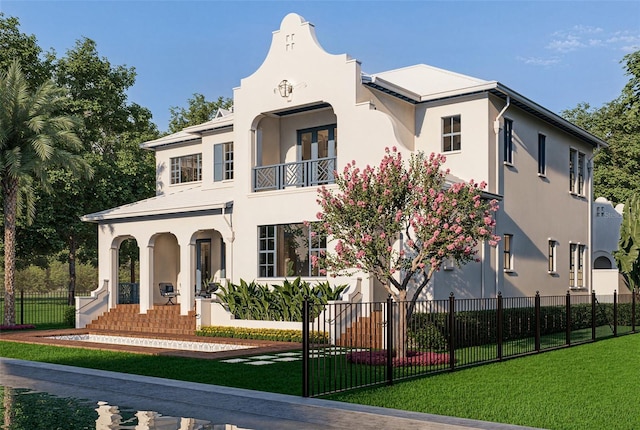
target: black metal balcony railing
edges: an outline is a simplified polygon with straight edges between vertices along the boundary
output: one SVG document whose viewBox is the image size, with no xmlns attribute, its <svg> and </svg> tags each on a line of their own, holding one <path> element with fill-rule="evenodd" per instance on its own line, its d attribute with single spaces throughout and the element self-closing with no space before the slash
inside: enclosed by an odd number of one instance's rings
<svg viewBox="0 0 640 430">
<path fill-rule="evenodd" d="M 335 179 L 334 173 L 336 165 L 336 157 L 326 158 L 279 164 L 275 165 L 254 167 L 253 172 L 253 191 L 277 190 L 289 187 L 306 187 L 334 183 Z"/>
</svg>

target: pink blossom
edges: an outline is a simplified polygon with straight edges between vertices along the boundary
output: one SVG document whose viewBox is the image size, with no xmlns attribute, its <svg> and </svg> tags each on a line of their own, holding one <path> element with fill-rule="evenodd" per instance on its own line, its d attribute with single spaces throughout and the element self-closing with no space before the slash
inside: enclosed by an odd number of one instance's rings
<svg viewBox="0 0 640 430">
<path fill-rule="evenodd" d="M 360 250 L 356 255 L 356 258 L 361 259 L 365 256 L 365 252 L 364 250 Z"/>
</svg>

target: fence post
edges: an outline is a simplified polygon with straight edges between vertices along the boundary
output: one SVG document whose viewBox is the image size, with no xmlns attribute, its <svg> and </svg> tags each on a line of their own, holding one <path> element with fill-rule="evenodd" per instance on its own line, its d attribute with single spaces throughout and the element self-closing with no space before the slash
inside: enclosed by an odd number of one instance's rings
<svg viewBox="0 0 640 430">
<path fill-rule="evenodd" d="M 386 332 L 387 343 L 386 347 L 387 355 L 387 364 L 386 373 L 387 385 L 392 385 L 393 381 L 393 330 L 394 326 L 393 321 L 393 305 L 392 296 L 389 294 L 386 301 L 387 307 L 387 311 L 386 315 L 387 319 Z M 399 306 L 402 306 L 403 304 L 399 302 Z"/>
<path fill-rule="evenodd" d="M 20 324 L 23 325 L 24 325 L 24 314 L 25 316 L 24 307 L 24 290 L 21 289 L 20 292 Z"/>
<path fill-rule="evenodd" d="M 614 289 L 613 298 L 613 318 L 614 328 L 613 333 L 614 331 L 614 337 L 617 336 L 618 318 L 617 294 L 617 293 L 616 289 L 615 291 Z"/>
<path fill-rule="evenodd" d="M 567 291 L 566 298 L 565 308 L 566 330 L 565 341 L 566 339 L 566 345 L 569 346 L 571 345 L 571 300 L 570 291 Z"/>
<path fill-rule="evenodd" d="M 592 291 L 591 296 L 591 307 L 592 337 L 592 341 L 596 341 L 596 325 L 597 327 L 596 320 L 596 295 L 595 291 Z"/>
<path fill-rule="evenodd" d="M 455 300 L 454 293 L 451 291 L 449 299 L 449 313 L 448 317 L 449 327 L 449 348 L 450 370 L 454 370 L 455 366 L 455 310 Z"/>
<path fill-rule="evenodd" d="M 503 302 L 503 298 L 501 292 L 498 292 L 497 299 L 497 331 L 496 336 L 497 350 L 497 354 L 498 360 L 502 360 L 503 356 L 503 331 L 504 323 Z"/>
<path fill-rule="evenodd" d="M 636 330 L 636 297 L 637 291 L 633 289 L 632 294 L 632 313 L 631 317 L 632 321 L 632 331 L 635 332 Z"/>
<path fill-rule="evenodd" d="M 303 378 L 303 397 L 309 397 L 310 394 L 309 389 L 309 323 L 309 302 L 306 296 L 303 301 L 302 318 L 302 334 L 303 364 L 302 362 L 303 368 L 302 376 Z"/>
<path fill-rule="evenodd" d="M 540 311 L 541 301 L 539 291 L 536 291 L 535 300 L 535 350 L 540 353 L 541 345 L 541 309 Z"/>
</svg>

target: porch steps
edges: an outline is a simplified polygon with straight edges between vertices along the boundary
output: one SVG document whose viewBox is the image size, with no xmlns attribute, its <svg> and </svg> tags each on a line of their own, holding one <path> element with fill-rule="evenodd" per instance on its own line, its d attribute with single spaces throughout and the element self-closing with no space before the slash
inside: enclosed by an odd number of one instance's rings
<svg viewBox="0 0 640 430">
<path fill-rule="evenodd" d="M 382 322 L 382 311 L 372 311 L 370 316 L 366 317 L 361 317 L 344 332 L 336 342 L 337 346 L 349 347 L 366 348 L 383 349 L 382 337 L 384 328 Z"/>
<path fill-rule="evenodd" d="M 180 305 L 164 305 L 156 306 L 145 314 L 138 313 L 140 308 L 138 304 L 119 304 L 87 325 L 87 330 L 132 333 L 146 333 L 170 335 L 185 335 L 194 336 L 196 329 L 196 325 L 195 310 L 190 311 L 187 316 L 180 315 Z"/>
</svg>

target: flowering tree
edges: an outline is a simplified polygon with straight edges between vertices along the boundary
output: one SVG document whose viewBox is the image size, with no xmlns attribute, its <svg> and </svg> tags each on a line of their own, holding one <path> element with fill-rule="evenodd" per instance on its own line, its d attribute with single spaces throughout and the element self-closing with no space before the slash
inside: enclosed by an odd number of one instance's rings
<svg viewBox="0 0 640 430">
<path fill-rule="evenodd" d="M 441 171 L 445 159 L 443 155 L 415 153 L 406 164 L 395 147 L 387 152 L 379 166 L 359 169 L 354 161 L 346 165 L 341 175 L 336 174 L 337 191 L 321 186 L 318 200 L 321 210 L 317 215 L 320 232 L 326 234 L 335 244 L 335 252 L 328 252 L 324 258 L 314 258 L 313 263 L 321 267 L 321 273 L 345 274 L 355 270 L 367 271 L 378 279 L 399 305 L 402 332 L 406 334 L 406 325 L 410 319 L 418 297 L 433 275 L 446 260 L 452 259 L 460 265 L 476 260 L 478 242 L 486 241 L 494 247 L 500 239 L 492 233 L 495 222 L 493 214 L 498 208 L 497 200 L 488 201 L 481 196 L 485 183 L 448 183 L 444 180 L 449 171 Z M 413 279 L 416 286 L 409 302 L 407 298 L 408 287 Z M 404 356 L 406 352 L 403 344 L 396 344 L 397 355 Z"/>
</svg>

